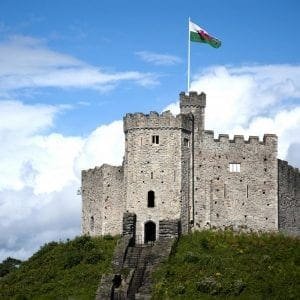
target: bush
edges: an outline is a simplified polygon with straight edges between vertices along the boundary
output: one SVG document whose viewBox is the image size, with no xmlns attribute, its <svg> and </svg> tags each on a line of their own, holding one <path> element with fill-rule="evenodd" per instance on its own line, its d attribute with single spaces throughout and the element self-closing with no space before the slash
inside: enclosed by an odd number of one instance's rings
<svg viewBox="0 0 300 300">
<path fill-rule="evenodd" d="M 216 295 L 221 293 L 222 288 L 221 284 L 216 281 L 216 279 L 211 276 L 210 277 L 206 277 L 204 278 L 196 284 L 197 288 L 198 291 L 204 293 L 212 295 Z"/>
<path fill-rule="evenodd" d="M 20 267 L 0 279 L 0 299 L 93 299 L 100 279 L 103 274 L 109 271 L 114 248 L 118 238 L 111 238 L 107 239 L 101 238 L 92 238 L 88 236 L 83 236 L 64 242 L 53 242 L 45 244 L 39 251 L 26 261 L 22 263 Z"/>
<path fill-rule="evenodd" d="M 1 263 L 0 264 L 0 277 L 3 277 L 8 274 L 12 271 L 16 269 L 21 265 L 22 261 L 14 258 L 8 257 Z"/>
</svg>

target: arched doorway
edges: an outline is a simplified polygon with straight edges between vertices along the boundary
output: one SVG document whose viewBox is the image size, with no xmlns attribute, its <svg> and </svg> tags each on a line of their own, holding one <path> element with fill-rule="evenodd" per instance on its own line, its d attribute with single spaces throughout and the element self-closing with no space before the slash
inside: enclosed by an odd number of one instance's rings
<svg viewBox="0 0 300 300">
<path fill-rule="evenodd" d="M 156 224 L 154 223 L 155 222 L 149 221 L 145 223 L 144 234 L 144 242 L 146 243 L 150 242 L 154 242 L 156 239 Z"/>
</svg>

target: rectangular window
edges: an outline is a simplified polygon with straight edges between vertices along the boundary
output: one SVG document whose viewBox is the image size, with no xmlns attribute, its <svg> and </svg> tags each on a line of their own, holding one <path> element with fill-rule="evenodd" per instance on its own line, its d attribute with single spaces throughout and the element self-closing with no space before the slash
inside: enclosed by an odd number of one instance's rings
<svg viewBox="0 0 300 300">
<path fill-rule="evenodd" d="M 153 135 L 152 138 L 152 144 L 159 144 L 159 136 L 157 135 Z"/>
<path fill-rule="evenodd" d="M 184 146 L 189 147 L 189 139 L 185 138 L 184 139 Z"/>
<path fill-rule="evenodd" d="M 229 171 L 232 172 L 240 172 L 240 164 L 238 163 L 230 163 L 229 166 Z"/>
</svg>

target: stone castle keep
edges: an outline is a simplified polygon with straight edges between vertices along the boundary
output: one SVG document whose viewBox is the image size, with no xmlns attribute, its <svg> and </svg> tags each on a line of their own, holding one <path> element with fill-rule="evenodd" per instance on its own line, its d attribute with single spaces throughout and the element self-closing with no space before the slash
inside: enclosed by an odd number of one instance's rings
<svg viewBox="0 0 300 300">
<path fill-rule="evenodd" d="M 205 130 L 205 117 L 206 97 L 204 93 L 189 92 L 189 95 L 182 92 L 180 96 L 180 115 L 174 116 L 168 111 L 161 114 L 152 111 L 148 116 L 142 113 L 128 114 L 124 117 L 125 154 L 122 166 L 103 165 L 90 170 L 82 171 L 82 234 L 99 235 L 132 233 L 140 244 L 166 237 L 175 236 L 181 233 L 208 228 L 228 228 L 259 231 L 283 231 L 294 234 L 299 234 L 300 173 L 285 162 L 277 159 L 277 136 L 273 134 L 265 134 L 262 142 L 257 136 L 251 136 L 246 141 L 242 135 L 235 135 L 232 141 L 227 134 L 220 134 L 216 140 L 213 131 Z"/>
</svg>

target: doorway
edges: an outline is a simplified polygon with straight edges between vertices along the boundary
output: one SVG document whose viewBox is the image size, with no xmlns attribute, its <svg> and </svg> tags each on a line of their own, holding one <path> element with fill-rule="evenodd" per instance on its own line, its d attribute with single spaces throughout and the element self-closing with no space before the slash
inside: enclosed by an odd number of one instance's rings
<svg viewBox="0 0 300 300">
<path fill-rule="evenodd" d="M 145 223 L 144 238 L 144 242 L 146 243 L 150 242 L 154 242 L 156 239 L 156 224 L 154 222 L 150 221 L 149 221 Z"/>
</svg>

